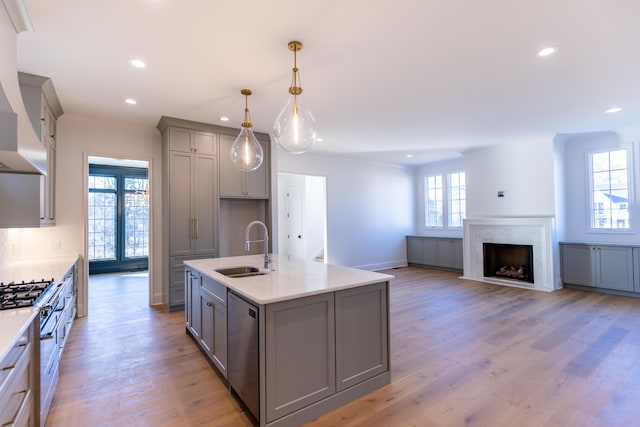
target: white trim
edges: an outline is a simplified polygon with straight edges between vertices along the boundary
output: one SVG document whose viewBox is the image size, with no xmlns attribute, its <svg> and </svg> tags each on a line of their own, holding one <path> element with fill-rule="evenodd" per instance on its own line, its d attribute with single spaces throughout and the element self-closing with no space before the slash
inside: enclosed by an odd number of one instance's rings
<svg viewBox="0 0 640 427">
<path fill-rule="evenodd" d="M 89 157 L 98 157 L 120 159 L 125 159 L 117 155 L 83 151 L 82 182 L 82 219 L 83 246 L 82 261 L 83 278 L 78 289 L 79 296 L 78 301 L 78 316 L 84 316 L 88 315 L 88 278 L 89 274 L 88 263 L 88 176 Z M 133 160 L 147 162 L 148 168 L 149 194 L 149 248 L 148 265 L 149 279 L 148 284 L 149 306 L 162 304 L 162 293 L 158 296 L 154 291 L 154 262 L 155 258 L 154 247 L 154 216 L 155 187 L 153 184 L 155 173 L 155 165 L 152 158 L 131 158 L 129 155 L 126 160 Z"/>
<path fill-rule="evenodd" d="M 586 180 L 588 197 L 587 216 L 587 228 L 586 232 L 590 234 L 634 234 L 636 229 L 636 219 L 634 216 L 635 197 L 634 196 L 634 152 L 632 143 L 618 143 L 616 144 L 606 144 L 599 146 L 593 146 L 585 149 L 585 160 L 587 165 L 586 169 L 588 175 Z M 629 228 L 620 229 L 616 228 L 594 228 L 594 207 L 593 190 L 594 186 L 593 179 L 593 162 L 592 158 L 594 154 L 607 153 L 624 149 L 627 151 L 627 183 L 628 199 L 627 208 L 629 219 Z"/>
</svg>

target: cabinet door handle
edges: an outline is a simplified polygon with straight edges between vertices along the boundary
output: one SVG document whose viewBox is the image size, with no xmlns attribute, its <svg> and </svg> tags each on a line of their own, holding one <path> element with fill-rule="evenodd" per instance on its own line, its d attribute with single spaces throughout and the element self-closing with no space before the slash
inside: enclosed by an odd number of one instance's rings
<svg viewBox="0 0 640 427">
<path fill-rule="evenodd" d="M 208 307 L 212 307 L 213 306 L 212 302 L 208 301 L 207 300 L 206 304 Z"/>
<path fill-rule="evenodd" d="M 196 218 L 194 218 L 194 239 L 198 240 L 198 219 Z"/>
<path fill-rule="evenodd" d="M 193 239 L 194 237 L 194 218 L 191 218 L 190 221 L 190 238 Z"/>
</svg>

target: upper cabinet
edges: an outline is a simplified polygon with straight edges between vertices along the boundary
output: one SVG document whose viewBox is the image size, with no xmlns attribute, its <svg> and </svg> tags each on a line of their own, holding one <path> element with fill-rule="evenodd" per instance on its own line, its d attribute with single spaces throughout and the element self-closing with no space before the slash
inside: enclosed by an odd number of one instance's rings
<svg viewBox="0 0 640 427">
<path fill-rule="evenodd" d="M 50 78 L 24 73 L 18 73 L 21 93 L 26 110 L 33 127 L 47 153 L 47 175 L 40 177 L 40 226 L 55 225 L 55 192 L 56 170 L 57 126 L 57 120 L 64 113 Z"/>
<path fill-rule="evenodd" d="M 186 153 L 195 153 L 203 155 L 217 155 L 217 141 L 216 134 L 195 130 L 188 129 L 177 127 L 170 127 L 169 150 Z"/>
<path fill-rule="evenodd" d="M 269 199 L 269 147 L 268 140 L 258 138 L 263 150 L 264 155 L 263 162 L 257 170 L 249 172 L 244 172 L 237 169 L 233 164 L 230 157 L 231 147 L 237 135 L 230 135 L 220 134 L 220 197 L 225 198 L 242 198 L 265 199 Z"/>
</svg>

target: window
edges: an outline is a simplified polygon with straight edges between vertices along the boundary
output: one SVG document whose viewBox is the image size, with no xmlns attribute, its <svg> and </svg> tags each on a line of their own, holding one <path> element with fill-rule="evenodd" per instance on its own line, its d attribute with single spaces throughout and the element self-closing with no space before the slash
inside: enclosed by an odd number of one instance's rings
<svg viewBox="0 0 640 427">
<path fill-rule="evenodd" d="M 425 177 L 425 201 L 426 205 L 425 214 L 425 227 L 443 227 L 443 223 L 442 182 L 442 175 L 434 175 Z"/>
<path fill-rule="evenodd" d="M 443 174 L 433 175 L 424 177 L 425 189 L 425 227 L 434 228 L 461 228 L 466 214 L 466 196 L 465 175 L 465 171 L 457 171 L 446 174 L 446 187 L 443 187 Z M 447 201 L 446 206 L 442 201 L 446 199 Z"/>
<path fill-rule="evenodd" d="M 590 215 L 591 231 L 600 231 L 604 230 L 611 231 L 623 231 L 631 229 L 629 210 L 630 187 L 629 164 L 629 148 L 621 148 L 616 150 L 590 153 L 590 187 L 591 202 Z"/>
<path fill-rule="evenodd" d="M 89 189 L 88 202 L 88 253 L 90 274 L 143 269 L 148 268 L 149 240 L 149 227 L 148 182 L 146 169 L 90 164 L 89 169 L 88 185 Z"/>
<path fill-rule="evenodd" d="M 466 203 L 465 180 L 465 171 L 460 171 L 448 174 L 448 226 L 451 228 L 461 228 L 463 224 L 463 220 L 466 215 Z"/>
</svg>

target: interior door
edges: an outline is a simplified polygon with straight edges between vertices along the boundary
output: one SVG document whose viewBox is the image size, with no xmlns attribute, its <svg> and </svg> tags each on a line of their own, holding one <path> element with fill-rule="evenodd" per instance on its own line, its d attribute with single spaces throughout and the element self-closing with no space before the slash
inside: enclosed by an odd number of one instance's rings
<svg viewBox="0 0 640 427">
<path fill-rule="evenodd" d="M 296 258 L 304 258 L 303 213 L 303 187 L 299 184 L 292 184 L 288 186 L 286 195 L 287 201 L 287 210 L 288 230 L 287 237 L 289 252 L 289 256 Z"/>
</svg>

